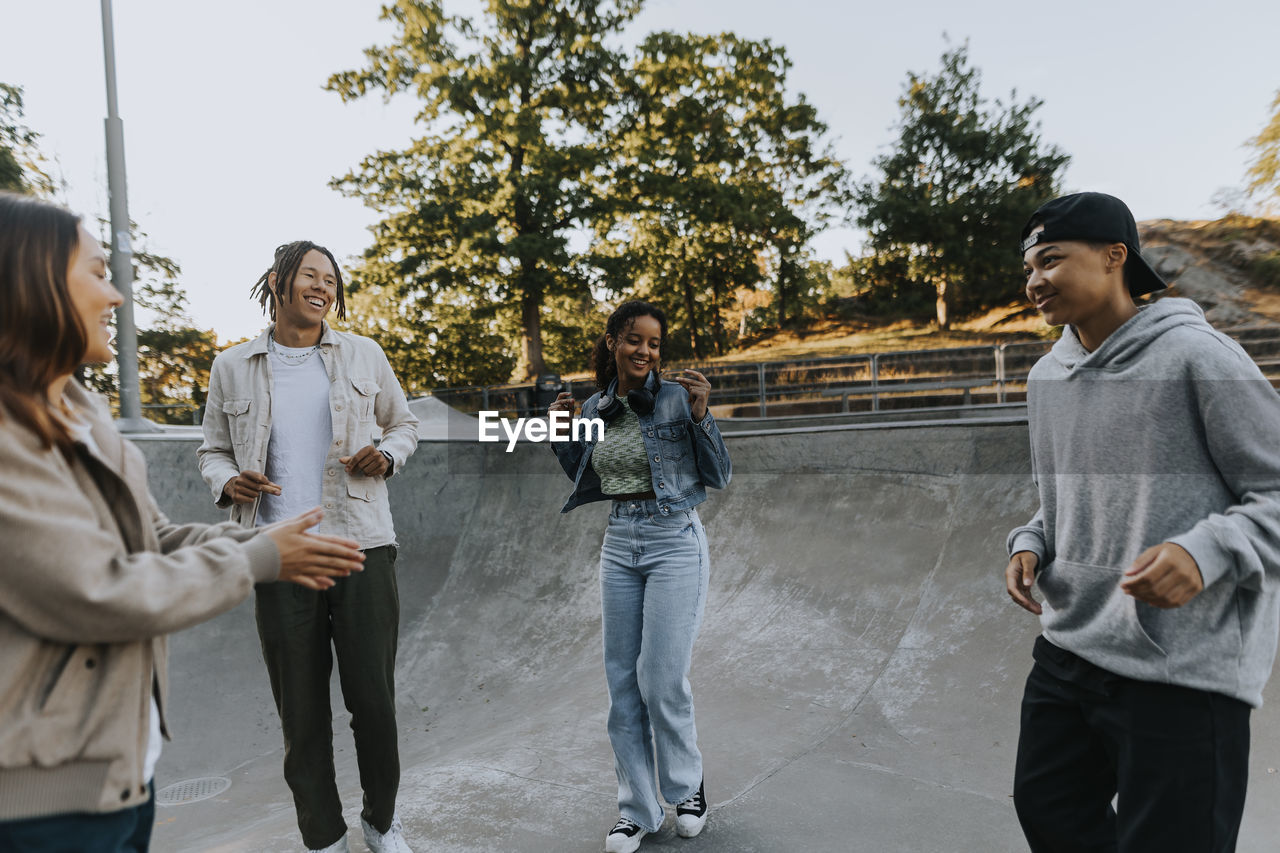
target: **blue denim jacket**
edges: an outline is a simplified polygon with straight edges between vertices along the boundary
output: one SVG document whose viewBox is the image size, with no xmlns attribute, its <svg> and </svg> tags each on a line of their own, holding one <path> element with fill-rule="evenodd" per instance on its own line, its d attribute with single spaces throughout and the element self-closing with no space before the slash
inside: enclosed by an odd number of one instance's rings
<svg viewBox="0 0 1280 853">
<path fill-rule="evenodd" d="M 729 483 L 731 476 L 731 461 L 714 418 L 709 411 L 698 424 L 692 421 L 687 391 L 676 382 L 660 380 L 653 413 L 647 415 L 637 413 L 650 469 L 653 490 L 661 513 L 690 509 L 706 500 L 706 487 L 723 488 Z M 595 441 L 590 439 L 574 442 L 550 442 L 563 469 L 574 482 L 574 489 L 561 511 L 566 512 L 582 504 L 612 499 L 601 491 L 600 479 L 590 464 Z M 581 418 L 596 418 L 599 403 L 604 397 L 616 393 L 616 378 L 603 395 L 598 391 L 583 404 Z"/>
</svg>

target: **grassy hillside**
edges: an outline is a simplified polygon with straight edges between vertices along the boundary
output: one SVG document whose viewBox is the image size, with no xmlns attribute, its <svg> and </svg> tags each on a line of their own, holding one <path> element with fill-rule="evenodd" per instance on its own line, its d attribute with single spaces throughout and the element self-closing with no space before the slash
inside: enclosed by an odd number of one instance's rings
<svg viewBox="0 0 1280 853">
<path fill-rule="evenodd" d="M 1162 295 L 1190 297 L 1203 305 L 1211 321 L 1220 327 L 1280 324 L 1280 220 L 1233 215 L 1219 220 L 1203 221 L 1156 220 L 1140 224 L 1145 256 L 1173 286 Z M 800 328 L 760 333 L 731 354 L 711 360 L 718 363 L 788 360 L 860 353 L 973 346 L 1057 336 L 1025 301 L 1016 301 L 956 323 L 950 331 L 941 331 L 933 324 L 920 324 L 907 321 L 849 321 L 830 318 L 812 320 Z"/>
</svg>

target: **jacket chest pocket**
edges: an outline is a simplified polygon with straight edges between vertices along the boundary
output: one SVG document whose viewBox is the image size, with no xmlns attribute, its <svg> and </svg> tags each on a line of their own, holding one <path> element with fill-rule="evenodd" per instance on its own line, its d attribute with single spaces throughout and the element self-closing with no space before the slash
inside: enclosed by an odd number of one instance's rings
<svg viewBox="0 0 1280 853">
<path fill-rule="evenodd" d="M 656 429 L 660 453 L 663 458 L 672 461 L 680 461 L 689 455 L 689 439 L 686 425 L 682 423 L 672 423 L 658 426 Z"/>
<path fill-rule="evenodd" d="M 366 379 L 352 379 L 351 384 L 353 392 L 351 396 L 351 404 L 355 414 L 361 422 L 373 420 L 375 399 L 381 387 L 375 381 Z"/>
<path fill-rule="evenodd" d="M 222 404 L 222 411 L 226 415 L 232 445 L 237 448 L 244 448 L 252 442 L 257 426 L 251 399 L 238 399 L 236 400 L 224 400 Z"/>
<path fill-rule="evenodd" d="M 375 479 L 371 477 L 350 477 L 347 486 L 348 497 L 364 502 L 373 502 L 377 496 L 377 491 Z"/>
</svg>

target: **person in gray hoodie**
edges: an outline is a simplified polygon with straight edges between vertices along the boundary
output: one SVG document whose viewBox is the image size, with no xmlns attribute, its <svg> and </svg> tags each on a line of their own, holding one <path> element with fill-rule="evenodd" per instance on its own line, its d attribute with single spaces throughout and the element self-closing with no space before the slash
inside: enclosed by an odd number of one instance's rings
<svg viewBox="0 0 1280 853">
<path fill-rule="evenodd" d="M 1213 328 L 1191 300 L 1170 297 L 1139 307 L 1133 299 L 1167 286 L 1140 255 L 1136 223 L 1123 201 L 1098 193 L 1080 193 L 1052 200 L 1034 213 L 1021 235 L 1027 294 L 1050 325 L 1064 325 L 1062 337 L 1031 370 L 1027 392 L 1033 472 L 1041 508 L 1008 536 L 1007 591 L 1016 603 L 1040 617 L 1042 628 L 1023 699 L 1014 789 L 1016 811 L 1032 851 L 1234 851 L 1246 794 L 1250 710 L 1258 705 L 1274 659 L 1280 622 L 1275 584 L 1280 566 L 1280 397 L 1240 346 Z"/>
</svg>

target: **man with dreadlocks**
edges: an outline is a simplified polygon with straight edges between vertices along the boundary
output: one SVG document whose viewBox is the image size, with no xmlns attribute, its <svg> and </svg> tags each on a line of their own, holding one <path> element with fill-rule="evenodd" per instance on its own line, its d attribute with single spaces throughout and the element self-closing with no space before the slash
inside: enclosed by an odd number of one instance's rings
<svg viewBox="0 0 1280 853">
<path fill-rule="evenodd" d="M 314 243 L 300 241 L 278 247 L 273 264 L 251 290 L 273 322 L 257 339 L 225 350 L 213 362 L 199 457 L 200 471 L 219 507 L 230 507 L 231 517 L 247 527 L 262 526 L 320 505 L 326 510 L 319 532 L 357 540 L 365 555 L 364 571 L 321 593 L 297 587 L 298 595 L 260 583 L 255 595 L 258 632 L 285 739 L 284 776 L 293 793 L 300 832 L 308 850 L 347 852 L 346 828 L 335 778 L 330 700 L 331 645 L 336 652 L 344 701 L 350 711 L 363 796 L 362 829 L 372 853 L 409 853 L 395 809 L 399 772 L 393 672 L 397 645 L 399 605 L 395 575 L 396 546 L 386 482 L 417 448 L 417 421 L 381 348 L 369 338 L 333 331 L 324 320 L 336 301 L 338 317 L 345 318 L 342 275 L 330 251 Z M 383 432 L 379 445 L 371 443 L 375 423 Z"/>
</svg>

